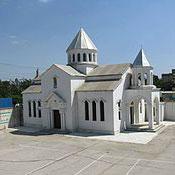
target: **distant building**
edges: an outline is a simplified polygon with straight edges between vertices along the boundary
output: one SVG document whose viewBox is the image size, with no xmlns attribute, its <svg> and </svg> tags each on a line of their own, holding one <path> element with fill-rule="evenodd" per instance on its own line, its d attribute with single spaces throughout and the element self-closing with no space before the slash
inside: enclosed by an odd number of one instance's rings
<svg viewBox="0 0 175 175">
<path fill-rule="evenodd" d="M 163 74 L 162 75 L 162 80 L 164 84 L 164 89 L 167 90 L 175 90 L 175 68 L 174 70 L 173 68 L 171 73 Z"/>
<path fill-rule="evenodd" d="M 23 91 L 23 106 L 24 126 L 30 126 L 50 129 L 54 128 L 61 131 L 75 131 L 79 130 L 108 133 L 114 134 L 123 130 L 128 129 L 134 126 L 145 124 L 151 130 L 160 125 L 162 118 L 161 120 L 160 90 L 153 85 L 153 68 L 148 61 L 144 53 L 143 49 L 140 50 L 133 63 L 106 65 L 98 65 L 97 52 L 98 54 L 97 48 L 82 28 L 80 30 L 67 49 L 67 65 L 62 65 L 54 64 L 43 73 L 35 78 L 32 85 L 30 87 Z"/>
<path fill-rule="evenodd" d="M 161 101 L 166 102 L 175 102 L 175 91 L 162 91 L 161 94 L 162 94 L 161 97 Z"/>
</svg>

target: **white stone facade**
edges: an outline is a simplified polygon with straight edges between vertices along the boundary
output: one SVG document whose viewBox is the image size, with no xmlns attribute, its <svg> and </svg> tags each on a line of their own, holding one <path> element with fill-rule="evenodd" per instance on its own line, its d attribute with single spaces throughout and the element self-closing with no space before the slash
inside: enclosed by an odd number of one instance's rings
<svg viewBox="0 0 175 175">
<path fill-rule="evenodd" d="M 97 60 L 97 49 L 86 33 L 81 29 L 78 33 L 73 41 L 67 49 L 68 61 L 68 66 L 54 64 L 38 77 L 35 78 L 32 85 L 23 92 L 23 107 L 24 125 L 34 127 L 51 129 L 54 128 L 63 131 L 74 131 L 81 130 L 114 134 L 123 130 L 132 128 L 132 126 L 143 124 L 149 127 L 147 129 L 154 129 L 155 126 L 160 124 L 163 117 L 160 106 L 160 91 L 153 84 L 153 69 L 148 62 L 142 49 L 137 56 L 133 64 L 98 65 Z"/>
</svg>

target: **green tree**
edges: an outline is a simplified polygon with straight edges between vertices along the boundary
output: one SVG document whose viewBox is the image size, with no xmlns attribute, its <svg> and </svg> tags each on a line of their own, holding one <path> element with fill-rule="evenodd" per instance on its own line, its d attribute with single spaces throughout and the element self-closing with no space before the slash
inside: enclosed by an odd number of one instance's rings
<svg viewBox="0 0 175 175">
<path fill-rule="evenodd" d="M 22 79 L 20 80 L 16 78 L 14 81 L 12 80 L 7 81 L 7 80 L 4 81 L 0 80 L 0 98 L 13 98 L 16 102 L 17 103 L 22 103 L 22 94 L 21 94 L 23 90 L 24 90 L 31 85 L 31 80 L 26 79 Z"/>
</svg>

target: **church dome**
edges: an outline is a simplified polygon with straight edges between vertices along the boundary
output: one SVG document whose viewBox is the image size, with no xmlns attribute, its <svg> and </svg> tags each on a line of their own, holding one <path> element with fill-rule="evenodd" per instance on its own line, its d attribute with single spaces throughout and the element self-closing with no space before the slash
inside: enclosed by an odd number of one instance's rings
<svg viewBox="0 0 175 175">
<path fill-rule="evenodd" d="M 75 37 L 69 46 L 66 51 L 68 52 L 69 50 L 76 49 L 86 49 L 93 50 L 97 50 L 97 49 L 95 45 L 89 37 L 85 32 L 83 29 L 82 27 Z"/>
<path fill-rule="evenodd" d="M 97 65 L 97 49 L 95 45 L 90 38 L 86 33 L 83 28 L 81 28 L 69 46 L 66 51 L 67 52 L 68 60 L 68 64 L 75 67 L 75 66 L 80 65 Z"/>
</svg>

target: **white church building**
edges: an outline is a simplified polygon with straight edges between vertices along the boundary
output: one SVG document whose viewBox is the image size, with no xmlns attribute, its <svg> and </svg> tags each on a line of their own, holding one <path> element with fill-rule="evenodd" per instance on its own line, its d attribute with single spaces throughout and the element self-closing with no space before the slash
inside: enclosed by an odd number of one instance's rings
<svg viewBox="0 0 175 175">
<path fill-rule="evenodd" d="M 98 65 L 98 52 L 96 47 L 92 41 L 82 28 L 75 37 L 67 49 L 67 65 L 54 64 L 43 73 L 35 78 L 32 85 L 23 91 L 23 110 L 24 126 L 41 128 L 46 129 L 52 129 L 54 128 L 60 131 L 83 131 L 98 132 L 114 134 L 122 131 L 144 126 L 147 130 L 153 130 L 160 125 L 163 118 L 162 107 L 160 101 L 160 91 L 153 84 L 153 68 L 148 61 L 144 53 L 143 49 L 140 50 L 133 63 L 123 64 Z"/>
</svg>

